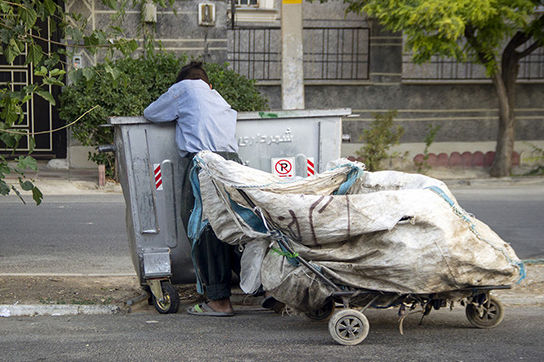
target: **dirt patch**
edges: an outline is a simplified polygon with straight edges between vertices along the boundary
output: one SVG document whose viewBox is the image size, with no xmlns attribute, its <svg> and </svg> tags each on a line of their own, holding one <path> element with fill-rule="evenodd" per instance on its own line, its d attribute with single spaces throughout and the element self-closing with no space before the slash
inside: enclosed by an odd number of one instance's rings
<svg viewBox="0 0 544 362">
<path fill-rule="evenodd" d="M 0 304 L 82 304 L 107 305 L 112 304 L 120 307 L 124 310 L 128 310 L 127 301 L 136 299 L 144 293 L 136 277 L 57 277 L 35 276 L 11 276 L 9 277 L 0 277 Z M 527 277 L 520 285 L 515 285 L 509 290 L 502 290 L 494 292 L 506 305 L 544 305 L 544 264 L 531 264 L 527 266 Z M 193 285 L 176 285 L 182 304 L 190 304 L 200 299 Z"/>
<path fill-rule="evenodd" d="M 513 285 L 511 290 L 502 290 L 493 292 L 495 293 L 505 305 L 544 305 L 544 264 L 526 264 L 527 277 L 519 284 Z"/>
<path fill-rule="evenodd" d="M 145 293 L 136 277 L 58 277 L 36 276 L 10 276 L 8 277 L 0 277 L 0 304 L 59 304 L 116 305 L 124 309 L 128 308 L 126 302 L 136 299 Z M 181 300 L 188 303 L 199 298 L 193 285 L 176 286 L 179 292 Z"/>
</svg>

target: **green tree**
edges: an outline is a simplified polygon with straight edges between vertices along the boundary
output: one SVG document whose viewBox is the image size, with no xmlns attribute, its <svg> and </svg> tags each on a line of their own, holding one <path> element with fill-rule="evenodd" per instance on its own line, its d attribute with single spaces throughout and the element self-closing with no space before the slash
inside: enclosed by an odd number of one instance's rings
<svg viewBox="0 0 544 362">
<path fill-rule="evenodd" d="M 438 0 L 344 0 L 348 5 L 347 12 L 365 13 L 376 19 L 388 29 L 397 32 L 402 31 L 407 40 L 407 46 L 413 54 L 413 58 L 416 63 L 422 63 L 430 60 L 435 55 L 451 57 L 463 61 L 469 60 L 484 65 L 488 76 L 492 79 L 497 93 L 499 109 L 499 129 L 496 148 L 496 156 L 490 172 L 491 176 L 499 177 L 509 175 L 511 171 L 511 157 L 514 147 L 514 133 L 515 121 L 514 110 L 516 95 L 515 85 L 518 73 L 520 60 L 544 45 L 544 15 L 536 13 L 538 7 L 544 5 L 544 0 L 458 0 L 454 1 Z"/>
<path fill-rule="evenodd" d="M 66 64 L 62 62 L 62 55 L 70 57 L 70 53 L 83 47 L 92 54 L 102 49 L 106 59 L 113 57 L 114 54 L 128 56 L 140 45 L 134 40 L 126 40 L 122 30 L 118 25 L 122 23 L 127 6 L 138 7 L 150 1 L 161 7 L 172 6 L 175 0 L 124 0 L 120 1 L 102 0 L 103 4 L 115 11 L 111 26 L 91 32 L 85 30 L 87 27 L 84 19 L 78 14 L 65 12 L 63 1 L 53 0 L 0 0 L 0 53 L 8 63 L 12 63 L 17 57 L 23 56 L 25 65 L 32 63 L 34 71 L 34 82 L 20 89 L 14 90 L 9 83 L 0 86 L 0 147 L 16 150 L 23 134 L 15 128 L 24 121 L 24 105 L 36 95 L 55 105 L 55 98 L 49 91 L 49 86 L 63 86 L 66 72 Z M 25 172 L 29 169 L 37 170 L 37 163 L 31 156 L 35 142 L 33 138 L 34 134 L 30 134 L 28 155 L 22 155 L 15 159 L 15 163 L 8 162 L 8 158 L 0 154 L 0 195 L 6 195 L 13 192 L 20 196 L 20 190 L 31 191 L 37 204 L 42 201 L 42 194 L 31 181 L 25 178 Z M 42 48 L 43 39 L 41 35 L 39 23 L 49 22 L 52 31 L 59 31 L 64 39 L 70 39 L 70 44 L 58 43 L 60 51 L 49 53 Z M 9 174 L 18 174 L 19 186 L 10 186 L 4 179 Z M 108 69 L 114 75 L 116 69 Z M 11 158 L 16 157 L 14 152 Z"/>
</svg>

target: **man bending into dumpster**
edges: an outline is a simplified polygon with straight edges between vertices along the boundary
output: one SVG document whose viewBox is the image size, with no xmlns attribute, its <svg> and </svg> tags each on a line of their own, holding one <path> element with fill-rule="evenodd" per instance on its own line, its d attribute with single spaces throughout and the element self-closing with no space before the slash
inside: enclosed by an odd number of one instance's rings
<svg viewBox="0 0 544 362">
<path fill-rule="evenodd" d="M 241 163 L 237 153 L 238 149 L 235 136 L 237 114 L 218 92 L 213 90 L 201 62 L 192 62 L 182 68 L 174 84 L 162 95 L 145 109 L 144 117 L 152 122 L 163 122 L 176 121 L 176 142 L 182 161 L 183 172 L 182 201 L 185 206 L 182 211 L 182 219 L 186 230 L 194 201 L 189 176 L 193 158 L 198 151 L 208 150 L 216 153 L 228 160 L 233 160 Z M 194 247 L 195 269 L 203 285 L 208 302 L 195 305 L 187 310 L 189 314 L 212 316 L 234 316 L 233 308 L 230 301 L 231 291 L 231 270 L 239 274 L 240 266 L 240 254 L 236 248 L 220 241 L 208 225 Z"/>
</svg>

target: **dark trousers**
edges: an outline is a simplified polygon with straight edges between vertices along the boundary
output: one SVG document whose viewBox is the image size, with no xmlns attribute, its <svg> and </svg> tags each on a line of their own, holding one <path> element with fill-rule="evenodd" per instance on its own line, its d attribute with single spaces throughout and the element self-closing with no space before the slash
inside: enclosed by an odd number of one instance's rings
<svg viewBox="0 0 544 362">
<path fill-rule="evenodd" d="M 217 300 L 229 298 L 231 294 L 231 287 L 232 271 L 239 275 L 240 269 L 240 260 L 241 254 L 236 246 L 229 245 L 219 240 L 210 226 L 208 225 L 204 230 L 197 243 L 193 246 L 195 258 L 197 273 L 203 285 L 207 298 L 211 300 Z M 192 168 L 192 160 L 195 154 L 192 154 L 182 159 L 182 166 L 184 169 L 182 192 L 182 204 L 186 206 L 181 210 L 183 223 L 186 231 L 192 209 L 194 205 L 194 197 L 189 175 Z M 227 152 L 215 152 L 228 160 L 232 160 L 241 163 L 237 153 Z"/>
</svg>

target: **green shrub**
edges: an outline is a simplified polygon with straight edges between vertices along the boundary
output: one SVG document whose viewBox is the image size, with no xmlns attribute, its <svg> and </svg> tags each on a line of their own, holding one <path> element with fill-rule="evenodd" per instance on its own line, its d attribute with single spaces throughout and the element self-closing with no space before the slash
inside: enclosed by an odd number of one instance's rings
<svg viewBox="0 0 544 362">
<path fill-rule="evenodd" d="M 524 175 L 529 176 L 544 175 L 544 148 L 541 148 L 533 144 L 525 142 L 532 148 L 531 156 L 526 161 L 533 163 L 533 168 Z"/>
<path fill-rule="evenodd" d="M 183 64 L 187 63 L 187 57 L 178 58 L 167 52 L 157 52 L 139 59 L 125 58 L 78 70 L 71 76 L 72 84 L 64 88 L 60 98 L 60 117 L 67 122 L 73 121 L 86 111 L 97 105 L 99 106 L 72 127 L 72 134 L 85 146 L 94 146 L 113 143 L 113 129 L 109 127 L 102 127 L 110 116 L 141 116 L 145 108 L 171 86 Z M 242 76 L 227 68 L 227 64 L 210 64 L 205 65 L 212 85 L 236 111 L 251 111 L 267 109 L 267 101 L 256 89 L 253 81 Z M 113 176 L 114 164 L 113 155 L 90 152 L 89 159 L 99 164 L 105 164 L 108 176 Z"/>
<path fill-rule="evenodd" d="M 396 117 L 397 113 L 396 111 L 389 111 L 383 114 L 374 114 L 375 119 L 372 123 L 370 128 L 363 131 L 362 141 L 366 144 L 359 150 L 355 152 L 365 164 L 367 170 L 372 171 L 376 171 L 381 169 L 381 162 L 389 157 L 388 152 L 392 145 L 398 144 L 404 132 L 403 126 L 394 126 L 394 117 Z"/>
<path fill-rule="evenodd" d="M 424 139 L 425 147 L 423 153 L 423 161 L 419 162 L 415 160 L 415 164 L 417 168 L 417 173 L 424 173 L 430 170 L 431 166 L 428 164 L 429 154 L 430 156 L 429 149 L 434 141 L 437 134 L 440 129 L 441 129 L 442 125 L 427 125 L 427 133 Z"/>
<path fill-rule="evenodd" d="M 227 68 L 227 64 L 206 63 L 205 68 L 213 88 L 218 91 L 233 108 L 238 111 L 259 111 L 268 110 L 268 102 L 266 98 L 262 96 L 256 88 L 254 80 L 250 80 L 243 76 Z"/>
</svg>

